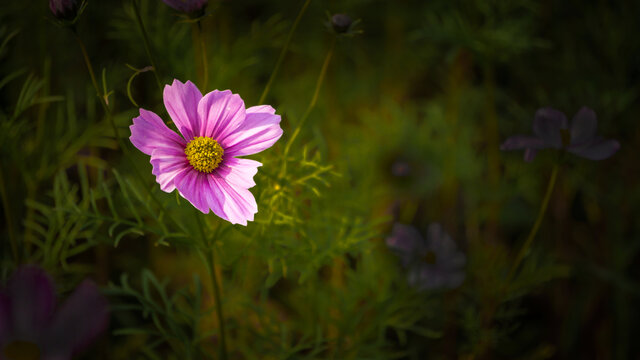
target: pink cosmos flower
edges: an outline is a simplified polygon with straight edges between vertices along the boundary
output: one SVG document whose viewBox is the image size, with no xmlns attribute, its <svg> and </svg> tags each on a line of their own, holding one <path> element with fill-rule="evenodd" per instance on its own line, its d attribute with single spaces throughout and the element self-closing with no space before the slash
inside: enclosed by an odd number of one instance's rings
<svg viewBox="0 0 640 360">
<path fill-rule="evenodd" d="M 281 119 L 270 105 L 263 105 L 246 108 L 240 96 L 228 90 L 222 91 L 215 90 L 203 96 L 196 86 L 188 80 L 185 84 L 175 79 L 172 85 L 166 85 L 163 94 L 165 107 L 182 136 L 169 129 L 157 114 L 140 108 L 140 116 L 133 119 L 130 140 L 140 151 L 151 156 L 152 172 L 163 191 L 171 192 L 175 189 L 194 206 L 205 214 L 211 210 L 218 216 L 234 224 L 246 225 L 248 221 L 253 221 L 257 206 L 254 196 L 248 189 L 256 185 L 252 178 L 262 164 L 256 161 L 236 157 L 258 153 L 272 146 L 281 136 L 283 132 L 279 124 Z"/>
</svg>

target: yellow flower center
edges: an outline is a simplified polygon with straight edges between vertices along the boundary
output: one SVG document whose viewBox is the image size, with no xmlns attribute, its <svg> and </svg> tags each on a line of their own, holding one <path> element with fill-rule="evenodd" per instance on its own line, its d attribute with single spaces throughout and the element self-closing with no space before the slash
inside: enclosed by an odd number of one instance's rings
<svg viewBox="0 0 640 360">
<path fill-rule="evenodd" d="M 206 173 L 210 173 L 219 166 L 222 161 L 224 152 L 223 148 L 219 145 L 217 141 L 208 137 L 196 137 L 188 143 L 185 149 L 185 153 L 189 162 L 193 168 L 200 172 Z"/>
<path fill-rule="evenodd" d="M 11 360 L 39 360 L 41 355 L 38 347 L 36 344 L 26 341 L 13 341 L 5 346 L 3 350 L 6 359 Z"/>
</svg>

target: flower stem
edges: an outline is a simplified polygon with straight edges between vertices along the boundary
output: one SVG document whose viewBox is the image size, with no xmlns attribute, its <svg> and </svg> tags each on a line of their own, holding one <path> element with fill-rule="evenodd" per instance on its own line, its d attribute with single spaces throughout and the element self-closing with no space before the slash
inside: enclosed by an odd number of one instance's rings
<svg viewBox="0 0 640 360">
<path fill-rule="evenodd" d="M 311 0 L 306 0 L 302 7 L 293 24 L 287 36 L 284 46 L 281 51 L 274 68 L 266 85 L 258 102 L 258 104 L 263 104 L 274 80 L 280 68 L 292 39 L 293 35 L 294 34 L 303 15 L 310 4 Z"/>
<path fill-rule="evenodd" d="M 209 243 L 206 238 L 200 214 L 198 214 L 194 207 L 195 215 L 202 240 L 202 247 L 207 250 L 203 254 L 211 282 L 214 300 L 216 308 L 216 312 L 219 328 L 221 346 L 219 349 L 219 358 L 222 360 L 227 360 L 227 352 L 225 332 L 225 325 L 219 285 L 215 270 L 215 257 L 213 243 Z"/>
<path fill-rule="evenodd" d="M 559 165 L 555 163 L 548 183 L 546 192 L 544 197 L 536 220 L 527 238 L 519 252 L 514 262 L 507 278 L 507 282 L 513 279 L 514 276 L 524 257 L 528 251 L 540 227 L 548 206 L 556 181 L 559 169 Z"/>
<path fill-rule="evenodd" d="M 150 43 L 144 24 L 141 17 L 137 0 L 133 0 L 132 2 L 137 23 L 143 36 L 145 46 L 145 50 L 152 66 L 154 70 L 153 71 L 158 87 L 162 90 L 162 83 L 160 79 L 159 71 L 156 63 L 152 54 Z"/>
<path fill-rule="evenodd" d="M 203 78 L 201 82 L 201 87 L 203 92 L 206 92 L 208 87 L 208 60 L 207 55 L 206 44 L 202 27 L 200 19 L 197 23 L 197 30 L 196 32 L 199 43 L 201 55 Z"/>
<path fill-rule="evenodd" d="M 18 249 L 18 240 L 16 236 L 15 231 L 13 227 L 13 220 L 11 214 L 11 210 L 9 206 L 6 189 L 4 181 L 4 177 L 1 166 L 0 169 L 0 195 L 2 199 L 2 205 L 4 209 L 5 219 L 7 225 L 10 241 L 12 253 L 15 260 L 19 263 L 20 261 Z"/>
<path fill-rule="evenodd" d="M 97 82 L 95 74 L 85 46 L 83 42 L 74 28 L 72 31 L 79 45 L 86 65 L 93 85 L 97 95 L 106 113 L 109 113 L 108 108 L 105 102 Z M 113 125 L 116 137 L 118 137 L 117 131 L 115 131 L 115 125 Z"/>
<path fill-rule="evenodd" d="M 292 145 L 295 140 L 299 134 L 302 128 L 311 112 L 314 108 L 318 99 L 320 90 L 323 82 L 326 75 L 327 70 L 335 48 L 336 38 L 334 37 L 331 44 L 328 52 L 325 58 L 322 66 L 321 71 L 317 80 L 315 90 L 311 100 L 305 112 L 302 116 L 297 125 L 292 135 L 286 143 L 283 155 L 283 159 L 285 159 L 283 167 L 281 174 L 282 176 L 286 171 L 286 159 Z"/>
<path fill-rule="evenodd" d="M 145 180 L 135 163 L 131 159 L 129 151 L 119 134 L 114 120 L 109 107 L 106 103 L 105 99 L 101 92 L 96 79 L 94 71 L 84 44 L 75 30 L 72 30 L 80 46 L 85 62 L 93 84 L 104 110 L 109 123 L 110 123 L 119 147 L 123 152 L 126 158 L 132 162 L 134 173 L 141 185 L 145 188 L 152 200 L 160 209 L 161 213 L 166 213 L 163 205 L 155 195 L 150 187 L 144 186 Z M 171 216 L 170 218 L 178 228 L 182 228 Z M 164 223 L 160 222 L 160 226 L 165 230 Z"/>
</svg>

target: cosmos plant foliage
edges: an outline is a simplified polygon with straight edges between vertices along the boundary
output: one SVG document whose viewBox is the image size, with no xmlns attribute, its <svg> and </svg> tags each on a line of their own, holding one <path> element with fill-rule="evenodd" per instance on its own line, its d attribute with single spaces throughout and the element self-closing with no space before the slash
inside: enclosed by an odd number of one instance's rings
<svg viewBox="0 0 640 360">
<path fill-rule="evenodd" d="M 627 271 L 640 248 L 618 240 L 640 212 L 633 204 L 639 193 L 619 194 L 620 184 L 596 176 L 626 159 L 629 139 L 615 125 L 633 115 L 637 88 L 601 95 L 538 77 L 529 62 L 560 41 L 535 26 L 537 19 L 554 13 L 528 1 L 417 2 L 389 6 L 389 18 L 375 1 L 333 4 L 330 12 L 314 1 L 226 2 L 199 0 L 128 0 L 114 4 L 77 0 L 44 0 L 32 9 L 4 3 L 0 11 L 0 188 L 3 222 L 0 262 L 0 359 L 284 359 L 567 358 L 571 353 L 585 357 L 582 330 L 590 325 L 584 310 L 601 299 L 602 289 L 580 288 L 582 300 L 561 290 L 599 281 L 614 295 L 617 312 L 604 320 L 620 334 L 631 334 L 638 326 L 622 319 L 638 314 L 629 299 L 640 292 Z M 616 358 L 631 358 L 631 344 L 616 336 Z M 549 324 L 561 326 L 565 337 L 550 340 Z M 600 62 L 636 69 L 618 56 Z M 568 51 L 545 66 L 552 68 L 575 55 Z M 621 214 L 609 228 L 603 219 L 614 210 Z M 592 81 L 626 83 L 612 74 Z M 593 42 L 615 54 L 595 33 Z M 562 110 L 579 109 L 569 122 Z M 598 250 L 607 239 L 607 259 Z M 531 85 L 522 90 L 512 79 Z M 46 11 L 48 21 L 34 24 Z M 516 135 L 531 126 L 533 134 Z"/>
</svg>

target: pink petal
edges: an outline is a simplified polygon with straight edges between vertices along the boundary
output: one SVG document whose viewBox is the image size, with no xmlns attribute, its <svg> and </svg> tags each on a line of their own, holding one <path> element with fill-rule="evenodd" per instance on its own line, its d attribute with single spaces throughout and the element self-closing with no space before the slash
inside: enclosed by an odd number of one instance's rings
<svg viewBox="0 0 640 360">
<path fill-rule="evenodd" d="M 49 276 L 41 269 L 35 266 L 30 265 L 26 265 L 21 267 L 12 275 L 7 284 L 7 293 L 10 303 L 10 312 L 12 316 L 13 331 L 13 335 L 32 342 L 37 342 L 43 329 L 49 324 L 55 305 L 55 297 L 56 295 L 54 285 Z"/>
<path fill-rule="evenodd" d="M 234 224 L 238 224 L 247 225 L 247 220 L 252 221 L 257 210 L 257 205 L 253 196 L 249 191 L 227 183 L 224 179 L 215 173 L 209 174 L 200 173 L 195 170 L 192 170 L 176 177 L 174 181 L 181 195 L 200 211 L 206 214 L 211 210 L 218 216 Z"/>
<path fill-rule="evenodd" d="M 198 118 L 198 104 L 203 97 L 201 93 L 195 85 L 190 80 L 183 84 L 177 78 L 172 85 L 165 85 L 163 96 L 165 106 L 171 118 L 184 138 L 189 141 L 200 134 L 200 126 Z"/>
<path fill-rule="evenodd" d="M 212 174 L 201 173 L 191 167 L 186 171 L 182 172 L 174 178 L 174 183 L 181 196 L 190 202 L 195 207 L 203 213 L 207 214 L 212 204 L 217 199 L 222 199 L 218 194 L 212 194 L 208 184 L 208 177 L 213 176 Z"/>
<path fill-rule="evenodd" d="M 171 192 L 175 189 L 174 178 L 180 174 L 191 169 L 192 169 L 186 157 L 183 147 L 175 147 L 156 148 L 151 155 L 150 163 L 153 165 L 152 173 L 156 176 L 157 183 L 160 184 L 161 190 L 167 192 Z"/>
<path fill-rule="evenodd" d="M 225 150 L 225 153 L 234 156 L 251 155 L 262 151 L 272 146 L 282 135 L 283 131 L 280 126 L 281 116 L 273 114 L 276 112 L 269 106 L 252 107 L 247 110 L 246 119 L 242 125 L 227 137 L 223 139 L 221 144 Z M 264 112 L 252 112 L 256 110 L 267 110 Z"/>
<path fill-rule="evenodd" d="M 533 124 L 533 130 L 536 135 L 543 140 L 549 147 L 558 148 L 562 147 L 561 129 L 568 129 L 568 122 L 564 114 L 556 109 L 548 108 L 541 108 L 536 111 Z"/>
<path fill-rule="evenodd" d="M 204 96 L 197 106 L 198 114 L 201 124 L 200 130 L 197 135 L 211 137 L 219 141 L 240 126 L 245 119 L 245 110 L 244 103 L 240 96 L 236 94 L 232 94 L 229 90 L 222 91 L 214 90 Z"/>
<path fill-rule="evenodd" d="M 130 127 L 131 134 L 130 139 L 134 146 L 147 155 L 151 155 L 154 149 L 161 147 L 180 145 L 183 147 L 186 146 L 185 141 L 177 134 L 166 126 L 159 116 L 152 112 L 141 108 L 140 111 L 140 116 L 133 119 L 133 123 Z"/>
<path fill-rule="evenodd" d="M 248 190 L 239 187 L 229 183 L 220 177 L 214 176 L 212 178 L 224 196 L 224 200 L 222 204 L 223 210 L 226 217 L 219 215 L 233 224 L 240 224 L 246 226 L 248 221 L 254 221 L 254 214 L 257 213 L 257 205 L 253 194 Z"/>
<path fill-rule="evenodd" d="M 576 114 L 572 120 L 570 129 L 571 139 L 571 145 L 582 145 L 591 141 L 595 138 L 597 126 L 597 117 L 595 112 L 591 109 L 587 107 L 582 107 Z"/>
<path fill-rule="evenodd" d="M 253 179 L 258 170 L 257 168 L 262 165 L 261 163 L 253 160 L 236 158 L 228 156 L 217 170 L 218 175 L 228 182 L 237 186 L 238 187 L 246 189 L 250 188 L 256 185 Z"/>
<path fill-rule="evenodd" d="M 109 306 L 107 300 L 100 292 L 96 284 L 86 279 L 76 289 L 58 310 L 52 323 L 45 341 L 45 352 L 52 356 L 61 356 L 75 354 L 89 345 L 106 329 L 109 316 Z"/>
</svg>

